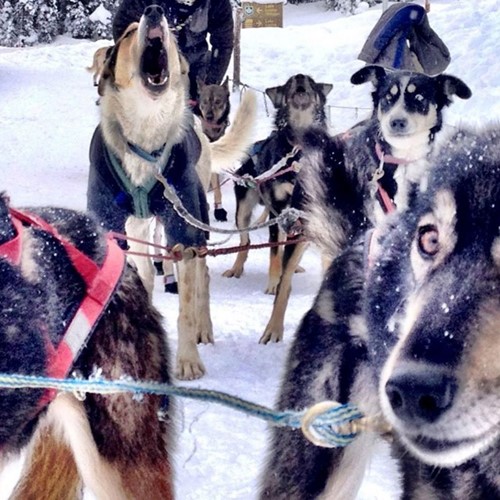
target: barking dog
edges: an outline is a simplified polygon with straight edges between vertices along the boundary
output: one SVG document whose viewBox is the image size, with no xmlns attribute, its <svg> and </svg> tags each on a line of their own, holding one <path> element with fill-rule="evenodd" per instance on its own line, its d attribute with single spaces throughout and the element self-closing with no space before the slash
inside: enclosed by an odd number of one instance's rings
<svg viewBox="0 0 500 500">
<path fill-rule="evenodd" d="M 114 243 L 105 238 L 98 224 L 86 215 L 63 209 L 35 209 L 22 213 L 9 209 L 5 197 L 0 196 L 0 372 L 25 375 L 64 378 L 75 372 L 87 379 L 98 369 L 107 380 L 126 377 L 169 383 L 168 353 L 160 316 L 150 303 L 148 295 L 134 269 L 126 265 L 123 253 Z M 173 498 L 170 449 L 171 406 L 168 400 L 155 396 L 146 396 L 139 403 L 132 394 L 104 395 L 87 394 L 83 402 L 71 394 L 56 395 L 50 390 L 32 389 L 1 390 L 0 395 L 0 465 L 28 445 L 22 477 L 11 498 L 79 498 L 82 482 L 98 498 L 132 499 L 150 497 L 153 490 L 158 498 Z M 107 282 L 117 284 L 108 288 Z"/>
<path fill-rule="evenodd" d="M 229 116 L 231 107 L 230 103 L 229 82 L 227 77 L 222 85 L 211 84 L 207 85 L 202 81 L 198 79 L 198 88 L 199 96 L 198 103 L 193 110 L 196 115 L 200 117 L 203 132 L 208 138 L 210 142 L 216 141 L 222 137 L 229 125 Z M 227 212 L 222 206 L 222 196 L 220 184 L 220 179 L 218 174 L 213 174 L 211 178 L 211 186 L 214 192 L 214 216 L 217 221 L 227 221 Z"/>
<path fill-rule="evenodd" d="M 312 308 L 304 318 L 291 351 L 279 402 L 280 409 L 301 409 L 324 399 L 356 403 L 366 415 L 382 415 L 394 430 L 393 456 L 399 459 L 403 480 L 403 499 L 487 499 L 500 498 L 500 318 L 500 183 L 500 130 L 499 126 L 477 132 L 461 131 L 450 138 L 433 163 L 428 189 L 410 201 L 410 210 L 398 214 L 381 230 L 380 247 L 371 266 L 366 261 L 364 241 L 355 244 L 333 262 Z M 364 432 L 345 449 L 316 448 L 295 432 L 279 430 L 274 433 L 271 451 L 263 482 L 262 498 L 282 499 L 327 498 L 344 499 L 355 498 L 374 439 L 374 434 Z M 325 228 L 335 232 L 338 227 L 325 221 Z"/>
<path fill-rule="evenodd" d="M 292 163 L 300 159 L 300 154 L 292 153 L 301 135 L 308 127 L 315 126 L 326 130 L 325 102 L 327 96 L 333 87 L 331 84 L 317 83 L 309 76 L 298 74 L 291 77 L 284 85 L 266 89 L 266 93 L 276 109 L 275 128 L 269 137 L 255 144 L 252 155 L 235 174 L 239 176 L 250 175 L 254 178 L 267 172 L 280 161 L 287 160 L 280 170 L 288 169 Z M 239 229 L 249 227 L 253 210 L 260 202 L 268 209 L 270 218 L 275 218 L 289 205 L 296 176 L 295 171 L 288 171 L 281 176 L 279 170 L 276 175 L 253 189 L 235 183 L 236 207 L 236 224 Z M 281 274 L 281 254 L 276 247 L 271 247 L 270 254 L 269 277 L 266 293 L 274 294 Z M 227 277 L 240 277 L 244 270 L 244 264 L 248 255 L 248 250 L 239 252 L 232 268 L 223 273 Z M 271 244 L 278 241 L 279 229 L 276 224 L 269 228 Z M 240 245 L 244 246 L 250 243 L 248 232 L 241 232 Z"/>
<path fill-rule="evenodd" d="M 115 45 L 106 63 L 99 85 L 101 100 L 101 122 L 94 135 L 90 148 L 90 168 L 88 192 L 88 208 L 96 213 L 106 228 L 144 241 L 150 240 L 150 225 L 153 217 L 157 215 L 165 229 L 168 244 L 203 248 L 206 244 L 205 233 L 187 224 L 163 196 L 163 185 L 154 177 L 160 172 L 175 190 L 187 211 L 198 220 L 208 222 L 205 191 L 209 183 L 212 162 L 220 168 L 228 168 L 243 155 L 250 142 L 255 111 L 255 96 L 250 94 L 242 101 L 230 130 L 219 141 L 209 144 L 199 124 L 187 107 L 187 67 L 178 50 L 160 6 L 152 5 L 146 8 L 139 23 L 133 23 Z M 213 336 L 209 307 L 208 272 L 204 257 L 179 262 L 179 296 L 180 312 L 178 322 L 179 344 L 177 355 L 176 375 L 184 380 L 202 376 L 204 369 L 196 347 L 197 342 L 213 342 Z M 149 293 L 153 291 L 155 271 L 151 258 L 136 258 L 135 263 Z M 130 241 L 129 248 L 132 252 L 147 253 L 147 245 Z"/>
<path fill-rule="evenodd" d="M 426 188 L 429 165 L 429 157 L 432 151 L 436 135 L 442 129 L 442 109 L 449 105 L 453 95 L 467 100 L 471 94 L 469 88 L 459 79 L 448 74 L 432 77 L 405 71 L 386 72 L 381 66 L 366 66 L 350 77 L 353 84 L 373 83 L 374 89 L 372 95 L 374 107 L 374 117 L 344 134 L 329 139 L 321 130 L 309 135 L 309 139 L 321 153 L 313 161 L 319 161 L 322 166 L 320 175 L 312 177 L 312 181 L 319 180 L 319 185 L 312 185 L 308 180 L 308 167 L 299 174 L 299 183 L 305 198 L 309 221 L 306 225 L 313 241 L 317 242 L 331 260 L 361 231 L 385 218 L 385 214 L 394 210 L 404 210 L 417 191 Z M 285 311 L 290 293 L 293 273 L 306 247 L 305 243 L 287 246 L 284 252 L 283 272 L 270 319 L 260 342 L 281 341 L 283 336 Z M 337 226 L 335 241 L 325 241 L 324 220 L 324 214 L 319 212 L 328 206 L 330 220 Z M 316 198 L 321 192 L 322 199 L 319 204 Z"/>
</svg>

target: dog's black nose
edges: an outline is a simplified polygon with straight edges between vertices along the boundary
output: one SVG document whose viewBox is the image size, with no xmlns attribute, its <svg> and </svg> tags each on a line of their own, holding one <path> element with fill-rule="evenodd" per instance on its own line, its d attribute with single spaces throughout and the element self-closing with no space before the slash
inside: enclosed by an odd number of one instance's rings
<svg viewBox="0 0 500 500">
<path fill-rule="evenodd" d="M 386 382 L 385 390 L 392 408 L 397 417 L 406 423 L 416 425 L 435 422 L 452 405 L 457 385 L 455 379 L 442 371 L 431 366 L 423 365 L 396 373 Z"/>
<path fill-rule="evenodd" d="M 392 130 L 397 133 L 398 132 L 404 132 L 407 127 L 408 123 L 407 119 L 405 118 L 394 118 L 396 119 L 392 119 L 390 123 L 391 127 Z"/>
<path fill-rule="evenodd" d="M 154 4 L 146 7 L 144 11 L 144 16 L 146 16 L 151 23 L 153 23 L 157 24 L 163 16 L 164 15 L 164 11 L 162 7 L 158 5 Z"/>
</svg>

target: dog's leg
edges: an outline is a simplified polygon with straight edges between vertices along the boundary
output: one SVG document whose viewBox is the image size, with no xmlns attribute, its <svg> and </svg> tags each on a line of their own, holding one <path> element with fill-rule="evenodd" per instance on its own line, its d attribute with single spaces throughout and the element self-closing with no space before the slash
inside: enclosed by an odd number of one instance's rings
<svg viewBox="0 0 500 500">
<path fill-rule="evenodd" d="M 307 242 L 291 245 L 287 245 L 283 254 L 283 271 L 281 276 L 273 306 L 272 315 L 259 342 L 263 344 L 270 342 L 278 342 L 283 339 L 284 325 L 284 319 L 287 305 L 290 294 L 293 275 L 307 246 Z"/>
<path fill-rule="evenodd" d="M 156 245 L 161 245 L 163 240 L 162 237 L 164 233 L 163 224 L 162 226 L 161 221 L 159 218 L 155 218 L 154 224 L 153 235 L 153 243 Z M 154 266 L 156 270 L 159 275 L 163 275 L 165 266 L 164 265 L 163 253 L 160 248 L 154 247 L 154 253 L 155 257 L 153 259 Z"/>
<path fill-rule="evenodd" d="M 275 294 L 280 278 L 282 270 L 282 249 L 277 246 L 270 246 L 270 256 L 268 278 L 268 284 L 265 291 L 266 294 Z M 272 244 L 279 242 L 280 231 L 277 224 L 269 225 L 269 242 Z M 270 219 L 274 219 L 276 217 L 272 214 L 270 214 Z"/>
<path fill-rule="evenodd" d="M 65 440 L 72 450 L 74 459 L 85 486 L 89 488 L 97 498 L 112 500 L 118 498 L 127 498 L 119 474 L 115 469 L 99 452 L 95 443 L 84 406 L 72 394 L 63 394 L 58 396 L 52 405 L 51 411 L 57 419 L 57 423 L 61 428 Z"/>
<path fill-rule="evenodd" d="M 146 256 L 134 256 L 128 256 L 135 265 L 146 289 L 150 297 L 152 297 L 154 286 L 155 269 L 151 258 Z M 147 219 L 138 218 L 134 216 L 130 216 L 127 220 L 125 226 L 125 231 L 128 236 L 146 242 L 151 241 L 151 218 Z M 129 240 L 129 251 L 144 254 L 151 254 L 149 245 Z"/>
<path fill-rule="evenodd" d="M 178 294 L 178 289 L 177 280 L 175 275 L 174 264 L 172 260 L 165 258 L 165 253 L 160 249 L 155 247 L 153 263 L 158 275 L 163 275 L 164 290 L 168 293 Z M 153 242 L 157 245 L 161 245 L 165 242 L 163 238 L 164 232 L 164 227 L 159 217 L 156 216 L 153 234 Z"/>
<path fill-rule="evenodd" d="M 219 175 L 217 174 L 212 174 L 211 179 L 211 185 L 213 190 L 214 198 L 214 216 L 217 221 L 223 222 L 227 221 L 227 212 L 222 206 L 222 194 Z"/>
<path fill-rule="evenodd" d="M 32 500 L 45 499 L 72 500 L 79 497 L 81 490 L 81 482 L 71 449 L 63 440 L 61 435 L 56 436 L 54 428 L 46 422 L 40 424 L 28 448 L 20 480 L 9 499 L 14 500 Z"/>
<path fill-rule="evenodd" d="M 236 227 L 241 230 L 248 227 L 250 224 L 253 209 L 258 202 L 258 196 L 254 190 L 247 189 L 244 195 L 240 199 L 236 190 L 237 196 Z M 244 266 L 248 256 L 248 249 L 245 249 L 238 252 L 236 259 L 231 269 L 226 270 L 222 275 L 226 277 L 234 277 L 239 278 L 243 274 Z M 250 238 L 247 231 L 242 231 L 240 234 L 240 246 L 244 247 L 250 244 Z M 241 186 L 237 186 L 241 191 Z"/>
<path fill-rule="evenodd" d="M 198 352 L 197 343 L 201 340 L 197 328 L 198 321 L 197 316 L 201 312 L 196 310 L 196 298 L 198 293 L 197 272 L 198 263 L 196 259 L 180 261 L 178 265 L 179 277 L 179 306 L 178 329 L 178 348 L 177 352 L 176 377 L 183 380 L 189 380 L 200 378 L 206 372 Z M 212 332 L 206 332 L 206 339 L 212 339 Z"/>
<path fill-rule="evenodd" d="M 206 258 L 196 258 L 196 304 L 195 308 L 196 326 L 198 337 L 198 343 L 203 343 L 205 344 L 214 342 L 212 325 L 210 311 L 210 303 L 209 284 L 210 280 L 208 268 L 206 262 Z"/>
</svg>

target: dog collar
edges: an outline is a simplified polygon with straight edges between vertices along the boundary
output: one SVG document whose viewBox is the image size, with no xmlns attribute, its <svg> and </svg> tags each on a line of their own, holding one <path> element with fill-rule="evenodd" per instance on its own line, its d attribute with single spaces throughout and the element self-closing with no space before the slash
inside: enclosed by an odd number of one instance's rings
<svg viewBox="0 0 500 500">
<path fill-rule="evenodd" d="M 46 369 L 47 376 L 61 379 L 67 377 L 94 330 L 97 323 L 101 317 L 110 301 L 122 275 L 125 265 L 124 253 L 109 235 L 107 241 L 107 250 L 103 263 L 100 267 L 91 259 L 58 233 L 57 229 L 36 215 L 26 213 L 10 208 L 11 217 L 19 234 L 11 241 L 17 240 L 18 251 L 20 261 L 22 229 L 24 224 L 41 229 L 49 233 L 61 243 L 75 269 L 81 277 L 85 285 L 85 295 L 77 311 L 71 319 L 62 339 L 58 345 L 54 346 L 47 334 L 47 343 L 48 361 Z M 55 390 L 47 389 L 41 397 L 38 404 L 39 411 L 57 396 Z"/>
<path fill-rule="evenodd" d="M 165 143 L 159 148 L 151 152 L 148 152 L 137 145 L 128 141 L 127 140 L 127 145 L 131 151 L 142 159 L 151 163 L 156 163 L 165 151 L 166 143 Z"/>
<path fill-rule="evenodd" d="M 402 164 L 407 164 L 410 162 L 407 160 L 395 157 L 391 155 L 388 155 L 384 153 L 381 146 L 379 142 L 376 142 L 375 146 L 375 150 L 377 155 L 378 160 L 382 163 L 387 163 L 399 165 Z"/>
</svg>

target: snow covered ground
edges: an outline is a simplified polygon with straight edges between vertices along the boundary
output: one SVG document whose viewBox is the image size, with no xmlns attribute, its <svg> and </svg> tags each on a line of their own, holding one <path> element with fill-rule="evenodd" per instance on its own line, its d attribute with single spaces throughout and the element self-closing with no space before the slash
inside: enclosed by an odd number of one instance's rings
<svg viewBox="0 0 500 500">
<path fill-rule="evenodd" d="M 2 174 L 0 190 L 6 190 L 15 206 L 52 204 L 81 209 L 85 207 L 89 143 L 100 109 L 94 105 L 96 94 L 91 78 L 84 68 L 90 64 L 96 48 L 110 42 L 80 41 L 62 37 L 52 45 L 20 49 L 0 48 L 0 115 Z M 283 343 L 264 346 L 257 343 L 271 313 L 273 297 L 263 294 L 267 277 L 268 251 L 262 250 L 250 255 L 244 276 L 239 280 L 222 278 L 221 273 L 230 266 L 234 256 L 210 258 L 212 311 L 216 344 L 199 348 L 208 373 L 203 379 L 183 385 L 223 390 L 265 405 L 272 405 L 278 389 L 281 370 L 296 325 L 311 304 L 321 278 L 318 253 L 312 248 L 304 258 L 305 273 L 296 276 L 285 324 L 285 339 Z M 366 38 L 381 14 L 381 6 L 361 9 L 357 15 L 348 17 L 324 10 L 323 2 L 297 6 L 285 5 L 284 28 L 247 29 L 242 32 L 241 81 L 259 91 L 285 82 L 294 73 L 307 73 L 317 80 L 335 84 L 328 100 L 332 130 L 340 132 L 365 115 L 370 103 L 370 86 L 353 87 L 349 82 L 350 75 L 365 63 L 356 59 Z M 259 471 L 263 465 L 266 445 L 266 425 L 255 419 L 215 405 L 184 400 L 177 402 L 178 439 L 175 459 L 177 498 L 184 500 L 250 500 L 256 498 Z M 452 61 L 447 71 L 463 79 L 472 88 L 473 96 L 469 101 L 457 101 L 445 114 L 445 125 L 500 119 L 500 65 L 498 61 L 500 12 L 497 0 L 432 0 L 429 22 L 451 50 Z M 360 493 L 359 499 L 390 499 L 398 496 L 397 473 L 382 444 Z M 153 299 L 164 315 L 172 351 L 176 349 L 177 297 L 162 293 L 160 280 Z M 267 115 L 263 94 L 259 94 L 259 121 L 255 139 L 264 138 L 272 125 L 272 116 Z M 0 477 L 0 500 L 6 499 L 18 469 L 18 463 Z M 228 182 L 224 187 L 224 204 L 233 219 L 234 210 L 232 188 Z M 266 242 L 268 233 L 263 231 L 253 235 L 253 242 Z M 234 108 L 239 101 L 236 92 L 232 97 Z M 235 236 L 227 245 L 238 243 Z"/>
</svg>

